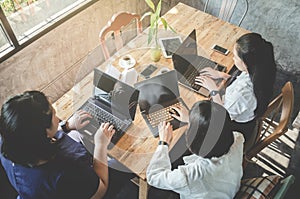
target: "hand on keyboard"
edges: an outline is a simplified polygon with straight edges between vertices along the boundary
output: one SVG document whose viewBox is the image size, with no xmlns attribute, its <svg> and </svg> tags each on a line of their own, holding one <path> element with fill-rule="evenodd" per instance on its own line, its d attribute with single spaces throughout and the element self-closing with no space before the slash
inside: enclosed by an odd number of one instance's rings
<svg viewBox="0 0 300 199">
<path fill-rule="evenodd" d="M 205 88 L 211 92 L 213 90 L 218 90 L 218 86 L 217 86 L 215 81 L 211 78 L 207 76 L 203 76 L 201 75 L 197 77 L 196 76 L 195 83 L 196 84 Z"/>
<path fill-rule="evenodd" d="M 102 123 L 99 128 L 94 137 L 94 141 L 96 148 L 98 144 L 99 145 L 102 145 L 106 147 L 107 147 L 111 140 L 115 132 L 114 126 L 109 124 L 110 123 Z"/>
<path fill-rule="evenodd" d="M 68 121 L 68 126 L 70 130 L 77 130 L 81 129 L 86 126 L 89 122 L 89 117 L 91 120 L 92 116 L 89 113 L 83 110 L 77 110 Z"/>
<path fill-rule="evenodd" d="M 219 71 L 216 70 L 210 67 L 206 67 L 200 71 L 200 76 L 207 76 L 213 79 L 225 79 L 225 80 L 229 78 L 230 76 L 229 74 Z"/>
<path fill-rule="evenodd" d="M 183 122 L 188 123 L 189 119 L 189 112 L 187 108 L 183 106 L 173 106 L 172 109 L 177 113 L 172 113 L 171 116 L 178 120 Z"/>
</svg>

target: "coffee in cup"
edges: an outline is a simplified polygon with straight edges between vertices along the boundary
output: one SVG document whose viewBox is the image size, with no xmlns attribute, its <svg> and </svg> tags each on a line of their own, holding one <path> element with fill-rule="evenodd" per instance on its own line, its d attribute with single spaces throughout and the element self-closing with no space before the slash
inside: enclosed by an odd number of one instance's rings
<svg viewBox="0 0 300 199">
<path fill-rule="evenodd" d="M 124 66 L 128 66 L 132 64 L 132 57 L 128 55 L 126 55 L 122 57 L 122 63 Z"/>
</svg>

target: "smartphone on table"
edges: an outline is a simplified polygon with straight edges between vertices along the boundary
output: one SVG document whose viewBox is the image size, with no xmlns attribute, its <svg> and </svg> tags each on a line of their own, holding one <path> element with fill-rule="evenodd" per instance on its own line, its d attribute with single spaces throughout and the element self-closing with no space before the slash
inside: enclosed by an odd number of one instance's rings
<svg viewBox="0 0 300 199">
<path fill-rule="evenodd" d="M 154 73 L 153 72 L 157 70 L 157 66 L 156 66 L 152 64 L 149 65 L 140 73 L 141 75 L 142 76 L 146 79 L 150 78 L 150 75 Z"/>
<path fill-rule="evenodd" d="M 213 50 L 220 53 L 224 55 L 227 55 L 229 52 L 229 50 L 220 46 L 216 44 L 215 43 L 212 47 L 212 51 Z"/>
</svg>

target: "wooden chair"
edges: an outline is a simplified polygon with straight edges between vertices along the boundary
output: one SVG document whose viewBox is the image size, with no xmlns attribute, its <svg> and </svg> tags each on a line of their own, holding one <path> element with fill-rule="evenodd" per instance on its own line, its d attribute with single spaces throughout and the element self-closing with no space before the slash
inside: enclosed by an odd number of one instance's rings
<svg viewBox="0 0 300 199">
<path fill-rule="evenodd" d="M 243 179 L 241 182 L 241 186 L 239 190 L 235 196 L 234 199 L 242 199 L 249 198 L 254 199 L 259 198 L 280 199 L 284 199 L 289 189 L 295 181 L 295 176 L 291 175 L 288 176 L 283 178 L 283 177 L 276 175 L 269 175 L 267 176 L 263 176 L 252 178 L 247 179 Z"/>
<path fill-rule="evenodd" d="M 141 18 L 139 14 L 132 13 L 126 12 L 120 12 L 112 16 L 111 20 L 108 22 L 106 26 L 101 29 L 99 36 L 100 42 L 104 56 L 106 60 L 109 59 L 110 55 L 105 39 L 106 35 L 110 32 L 114 33 L 114 41 L 116 49 L 119 50 L 122 46 L 123 48 L 123 41 L 121 37 L 121 28 L 129 24 L 132 20 L 136 19 L 137 30 L 137 34 L 141 33 L 142 31 L 142 24 L 140 20 Z"/>
<path fill-rule="evenodd" d="M 294 94 L 293 87 L 291 82 L 287 82 L 283 87 L 280 94 L 272 101 L 270 103 L 264 115 L 259 121 L 258 129 L 258 133 L 256 141 L 252 147 L 247 151 L 245 153 L 243 166 L 245 168 L 249 160 L 250 160 L 271 143 L 288 131 L 288 125 L 293 110 L 294 100 Z M 280 118 L 278 123 L 274 120 Z"/>
<path fill-rule="evenodd" d="M 219 18 L 225 21 L 230 21 L 231 18 L 236 7 L 238 0 L 222 0 L 222 2 L 219 13 L 218 18 Z M 240 20 L 238 24 L 238 26 L 240 26 L 246 15 L 248 11 L 248 0 L 244 0 L 245 4 L 244 11 Z M 207 10 L 210 0 L 206 0 L 204 7 L 204 12 L 207 12 Z M 218 0 L 214 3 L 219 2 L 219 0 Z"/>
</svg>

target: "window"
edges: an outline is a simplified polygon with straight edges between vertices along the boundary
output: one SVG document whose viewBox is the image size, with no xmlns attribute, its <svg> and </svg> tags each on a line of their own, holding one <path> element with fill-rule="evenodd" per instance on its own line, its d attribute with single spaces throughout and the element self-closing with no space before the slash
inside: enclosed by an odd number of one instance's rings
<svg viewBox="0 0 300 199">
<path fill-rule="evenodd" d="M 13 54 L 52 29 L 62 22 L 94 3 L 97 0 L 0 0 L 1 9 L 0 10 L 1 27 L 0 32 L 0 62 L 7 58 L 7 54 L 9 53 Z M 3 58 L 5 54 L 6 58 Z"/>
<path fill-rule="evenodd" d="M 0 21 L 0 52 L 3 52 L 8 51 L 8 50 L 13 48 L 13 45 L 5 31 L 4 27 L 3 29 L 3 25 Z"/>
</svg>

